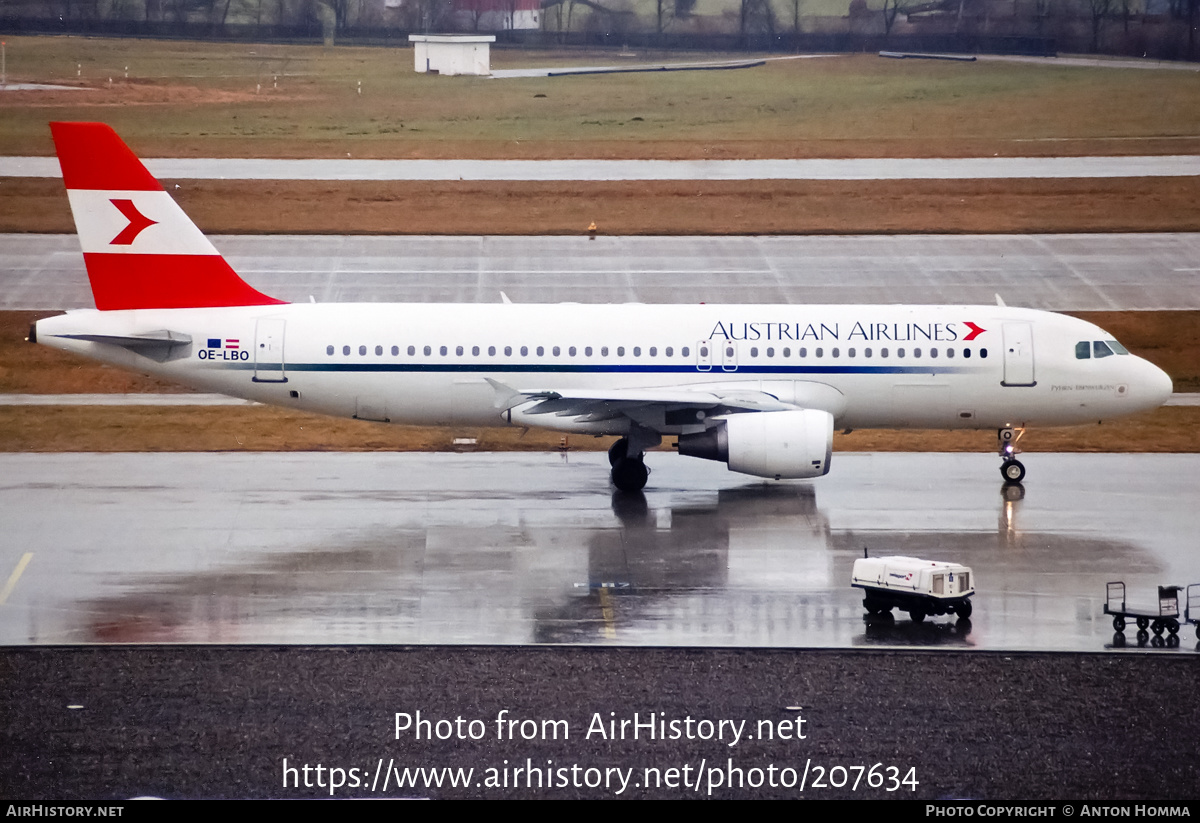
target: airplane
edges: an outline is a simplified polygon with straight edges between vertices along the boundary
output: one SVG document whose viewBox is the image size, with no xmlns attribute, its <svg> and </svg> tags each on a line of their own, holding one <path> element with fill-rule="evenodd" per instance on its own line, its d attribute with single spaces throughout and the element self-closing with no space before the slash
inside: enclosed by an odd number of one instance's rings
<svg viewBox="0 0 1200 823">
<path fill-rule="evenodd" d="M 641 490 L 648 480 L 645 452 L 674 435 L 679 454 L 724 462 L 731 471 L 778 480 L 820 477 L 830 470 L 833 431 L 875 428 L 996 429 L 1004 482 L 1019 483 L 1026 475 L 1015 445 L 1026 427 L 1093 423 L 1158 407 L 1172 394 L 1172 381 L 1160 368 L 1132 354 L 1096 325 L 1056 313 L 997 305 L 781 305 L 511 304 L 353 304 L 288 303 L 260 293 L 237 274 L 112 129 L 103 123 L 59 123 L 51 127 L 96 306 L 36 321 L 29 340 L 206 391 L 309 412 L 397 424 L 540 427 L 564 433 L 619 436 L 609 451 L 612 483 L 623 492 Z"/>
</svg>

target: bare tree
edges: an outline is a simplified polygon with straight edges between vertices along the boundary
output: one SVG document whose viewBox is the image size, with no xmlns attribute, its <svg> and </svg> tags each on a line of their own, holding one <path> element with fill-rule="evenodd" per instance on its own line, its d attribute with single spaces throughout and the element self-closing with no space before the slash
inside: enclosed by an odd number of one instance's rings
<svg viewBox="0 0 1200 823">
<path fill-rule="evenodd" d="M 907 7 L 907 0 L 884 0 L 883 12 L 885 32 L 885 36 L 890 35 L 893 26 L 896 18 Z"/>
<path fill-rule="evenodd" d="M 656 33 L 661 40 L 667 23 L 668 5 L 673 0 L 655 0 L 656 26 Z"/>
<path fill-rule="evenodd" d="M 767 35 L 773 38 L 775 31 L 775 22 L 773 9 L 770 0 L 740 0 L 740 6 L 739 21 L 740 35 L 743 46 L 748 45 L 750 38 L 756 35 Z"/>
<path fill-rule="evenodd" d="M 1107 19 L 1113 12 L 1116 0 L 1088 0 L 1091 17 L 1092 39 L 1091 52 L 1099 52 L 1103 29 Z"/>
</svg>

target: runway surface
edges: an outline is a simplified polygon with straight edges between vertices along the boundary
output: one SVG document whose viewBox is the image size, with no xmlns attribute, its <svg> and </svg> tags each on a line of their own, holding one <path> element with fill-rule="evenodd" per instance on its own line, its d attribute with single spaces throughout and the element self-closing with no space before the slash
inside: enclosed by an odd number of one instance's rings
<svg viewBox="0 0 1200 823">
<path fill-rule="evenodd" d="M 219 158 L 145 159 L 144 164 L 155 177 L 165 180 L 182 179 L 440 181 L 618 181 L 666 180 L 873 180 L 924 179 L 1095 178 L 1181 176 L 1200 176 L 1200 155 L 1167 156 L 920 158 L 710 160 L 466 160 L 279 159 Z M 56 157 L 0 157 L 0 177 L 60 178 L 61 174 Z"/>
<path fill-rule="evenodd" d="M 604 454 L 85 454 L 0 456 L 0 563 L 0 645 L 129 643 L 310 644 L 561 644 L 685 647 L 856 648 L 925 647 L 1015 651 L 1102 651 L 1114 647 L 1114 631 L 1103 610 L 1107 582 L 1125 580 L 1130 604 L 1154 604 L 1158 585 L 1200 583 L 1200 559 L 1194 537 L 1200 530 L 1200 455 L 1028 454 L 1026 487 L 1003 490 L 994 455 L 837 453 L 830 476 L 806 483 L 768 484 L 728 472 L 722 465 L 660 453 L 648 457 L 653 473 L 645 495 L 613 494 Z M 865 626 L 860 591 L 849 587 L 850 567 L 866 546 L 873 555 L 904 554 L 965 563 L 974 569 L 978 594 L 970 626 L 943 617 L 917 625 L 902 615 L 892 626 Z M 1192 655 L 1196 646 L 1195 629 L 1184 627 L 1181 646 L 1160 653 Z"/>
<path fill-rule="evenodd" d="M 994 304 L 997 293 L 1010 305 L 1055 310 L 1200 309 L 1200 233 L 1155 234 L 809 236 L 787 237 L 587 237 L 269 236 L 219 236 L 211 238 L 238 272 L 258 289 L 285 300 L 331 302 L 499 302 L 501 290 L 517 302 L 905 303 Z M 73 235 L 0 234 L 0 309 L 67 309 L 93 306 L 77 238 Z"/>
</svg>

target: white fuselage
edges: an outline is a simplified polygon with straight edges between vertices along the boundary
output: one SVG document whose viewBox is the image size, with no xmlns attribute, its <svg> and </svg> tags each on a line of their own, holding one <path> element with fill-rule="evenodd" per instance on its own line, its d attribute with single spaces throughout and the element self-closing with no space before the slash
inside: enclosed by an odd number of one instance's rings
<svg viewBox="0 0 1200 823">
<path fill-rule="evenodd" d="M 762 392 L 792 406 L 828 410 L 839 428 L 984 428 L 1067 425 L 1098 421 L 1159 406 L 1171 394 L 1171 380 L 1154 365 L 1126 353 L 1081 358 L 1079 346 L 1113 338 L 1090 323 L 1054 313 L 994 306 L 446 304 L 293 304 L 223 308 L 76 311 L 37 322 L 38 342 L 209 391 L 325 414 L 410 424 L 496 426 L 514 423 L 505 413 L 506 392 L 667 389 L 671 392 L 740 389 Z M 535 422 L 546 429 L 621 434 L 629 417 L 595 421 L 544 414 Z M 160 334 L 165 331 L 187 342 L 159 351 L 159 359 L 107 340 Z M 663 434 L 677 434 L 689 428 L 665 421 L 653 427 Z"/>
</svg>

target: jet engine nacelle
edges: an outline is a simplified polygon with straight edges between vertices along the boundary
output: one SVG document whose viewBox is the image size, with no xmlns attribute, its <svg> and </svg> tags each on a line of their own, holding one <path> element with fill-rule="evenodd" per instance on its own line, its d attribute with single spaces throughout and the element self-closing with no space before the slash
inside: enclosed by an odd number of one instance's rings
<svg viewBox="0 0 1200 823">
<path fill-rule="evenodd" d="M 829 412 L 813 409 L 731 414 L 722 423 L 701 433 L 679 436 L 679 454 L 726 462 L 731 471 L 776 479 L 817 477 L 828 473 L 832 451 L 833 417 Z"/>
</svg>

